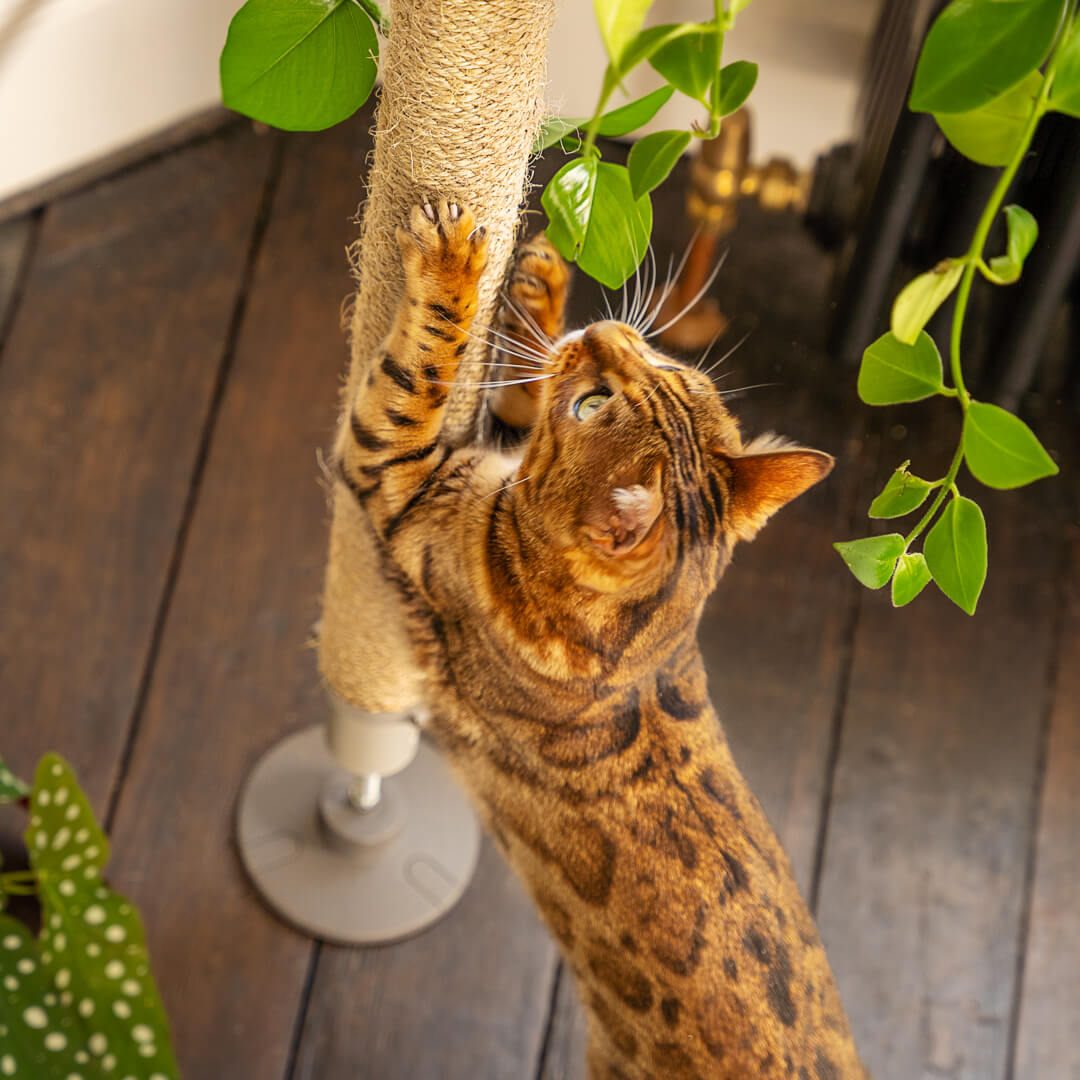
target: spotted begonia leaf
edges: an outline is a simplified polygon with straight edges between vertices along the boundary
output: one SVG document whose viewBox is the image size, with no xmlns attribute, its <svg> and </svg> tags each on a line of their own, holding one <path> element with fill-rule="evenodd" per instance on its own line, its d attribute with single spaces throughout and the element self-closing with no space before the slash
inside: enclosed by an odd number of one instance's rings
<svg viewBox="0 0 1080 1080">
<path fill-rule="evenodd" d="M 12 773 L 2 758 L 0 758 L 0 804 L 15 802 L 27 796 L 30 792 L 30 787 Z"/>
<path fill-rule="evenodd" d="M 9 916 L 0 916 L 0 1076 L 42 1080 L 75 1076 L 89 1078 L 98 1075 L 79 1071 L 91 1060 L 71 1005 L 63 1005 L 50 975 L 44 966 L 30 932 L 19 922 Z"/>
<path fill-rule="evenodd" d="M 68 764 L 50 753 L 39 763 L 31 796 L 31 816 L 26 838 L 42 908 L 42 930 L 36 949 L 27 958 L 38 981 L 14 992 L 22 995 L 13 1003 L 4 998 L 0 1018 L 12 1039 L 9 1051 L 0 1037 L 0 1076 L 4 1076 L 3 1053 L 11 1054 L 17 1070 L 6 1075 L 36 1080 L 133 1076 L 143 1080 L 177 1080 L 179 1073 L 171 1046 L 167 1021 L 150 969 L 142 922 L 131 903 L 103 883 L 100 876 L 108 858 L 108 844 Z M 71 1053 L 70 1064 L 48 1055 L 28 1070 L 19 1063 L 13 1033 L 45 1050 L 63 1045 L 57 1052 Z M 6 948 L 15 953 L 24 948 L 17 923 L 0 938 L 0 981 L 7 976 Z M 26 1032 L 40 1034 L 37 1044 Z"/>
</svg>

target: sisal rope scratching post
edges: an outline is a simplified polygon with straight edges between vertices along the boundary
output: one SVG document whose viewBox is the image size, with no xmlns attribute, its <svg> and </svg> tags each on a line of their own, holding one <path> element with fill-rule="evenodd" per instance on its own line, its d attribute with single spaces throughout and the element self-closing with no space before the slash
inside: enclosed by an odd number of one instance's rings
<svg viewBox="0 0 1080 1080">
<path fill-rule="evenodd" d="M 406 221 L 410 207 L 425 196 L 449 197 L 469 206 L 489 232 L 489 258 L 474 326 L 487 326 L 493 314 L 507 263 L 512 253 L 532 140 L 541 121 L 547 35 L 554 17 L 554 0 L 393 0 L 389 41 L 383 53 L 383 81 L 375 140 L 375 151 L 361 238 L 351 253 L 358 286 L 350 317 L 351 362 L 334 453 L 340 453 L 355 392 L 390 325 L 403 283 L 395 228 Z M 400 712 L 415 707 L 422 700 L 422 687 L 393 590 L 381 577 L 374 540 L 365 516 L 340 480 L 334 486 L 333 513 L 319 643 L 319 669 L 332 688 L 349 703 L 374 713 Z M 443 435 L 451 442 L 466 442 L 473 432 L 480 395 L 460 385 L 451 393 Z M 476 382 L 482 373 L 483 343 L 472 339 L 460 369 L 460 382 Z"/>
<path fill-rule="evenodd" d="M 319 667 L 331 691 L 329 721 L 294 733 L 269 750 L 250 773 L 237 806 L 237 844 L 244 864 L 263 898 L 287 921 L 323 940 L 353 945 L 393 941 L 431 925 L 460 898 L 476 866 L 480 831 L 467 801 L 434 751 L 420 742 L 416 718 L 423 705 L 423 689 L 395 592 L 382 577 L 376 543 L 365 514 L 343 483 L 336 483 L 319 644 Z M 468 205 L 488 230 L 489 262 L 480 288 L 476 327 L 490 323 L 513 246 L 532 140 L 541 120 L 546 39 L 554 14 L 554 0 L 393 0 L 367 205 L 360 240 L 351 254 L 358 287 L 350 311 L 351 361 L 335 452 L 341 452 L 355 393 L 390 326 L 404 284 L 395 232 L 416 202 L 435 195 Z M 481 395 L 462 384 L 452 391 L 442 434 L 451 443 L 464 443 L 472 436 Z M 460 382 L 476 382 L 483 371 L 483 344 L 474 340 L 462 360 Z"/>
</svg>

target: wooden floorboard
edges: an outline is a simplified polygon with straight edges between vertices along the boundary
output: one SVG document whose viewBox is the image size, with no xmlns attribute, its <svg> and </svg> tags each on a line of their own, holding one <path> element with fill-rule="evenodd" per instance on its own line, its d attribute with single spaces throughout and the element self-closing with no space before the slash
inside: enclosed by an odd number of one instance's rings
<svg viewBox="0 0 1080 1080">
<path fill-rule="evenodd" d="M 485 841 L 477 873 L 461 902 L 444 920 L 414 939 L 392 946 L 368 950 L 323 948 L 298 1058 L 295 1080 L 383 1080 L 388 1077 L 415 1080 L 499 1080 L 532 1077 L 544 1035 L 545 1015 L 555 964 L 555 949 L 515 877 L 489 841 Z"/>
<path fill-rule="evenodd" d="M 114 881 L 141 904 L 184 1076 L 260 1080 L 284 1077 L 314 944 L 271 915 L 248 885 L 234 847 L 234 809 L 238 792 L 253 764 L 281 735 L 326 716 L 309 644 L 324 570 L 327 506 L 315 453 L 332 435 L 345 350 L 337 313 L 350 284 L 344 253 L 369 143 L 360 119 L 328 137 L 289 137 L 266 231 L 256 261 L 227 386 L 223 397 L 114 831 Z"/>
<path fill-rule="evenodd" d="M 70 759 L 100 813 L 117 776 L 226 340 L 261 192 L 267 159 L 263 147 L 237 128 L 188 151 L 159 160 L 47 208 L 22 297 L 0 364 L 0 596 L 0 692 L 4 701 L 4 753 L 24 776 L 45 749 L 56 749 Z"/>
<path fill-rule="evenodd" d="M 1023 971 L 1015 1059 L 1011 1076 L 1017 1080 L 1076 1080 L 1080 1075 L 1080 1043 L 1075 1034 L 1075 1017 L 1080 1001 L 1080 905 L 1076 902 L 1080 876 L 1080 608 L 1080 488 L 1074 464 L 1071 476 L 1060 479 L 1073 493 L 1067 531 L 1070 547 L 1062 589 L 1067 599 L 1046 748 L 1046 770 L 1039 815 L 1029 927 L 1022 964 Z"/>
<path fill-rule="evenodd" d="M 987 514 L 991 572 L 973 620 L 931 587 L 906 609 L 892 610 L 886 589 L 863 597 L 828 831 L 818 919 L 863 1056 L 877 1080 L 946 1076 L 958 1080 L 995 1080 L 1006 1075 L 1015 968 L 1025 899 L 1025 876 L 1058 598 L 1062 487 L 1050 481 L 1016 492 L 988 492 L 962 471 L 959 486 L 977 498 Z M 958 420 L 945 402 L 937 427 L 929 428 L 930 403 L 894 414 L 896 439 L 878 469 L 881 478 L 906 457 L 922 476 L 943 472 Z"/>
<path fill-rule="evenodd" d="M 36 225 L 36 219 L 30 215 L 25 215 L 0 224 L 0 351 L 3 346 L 3 339 L 15 303 L 23 269 L 28 257 Z"/>
<path fill-rule="evenodd" d="M 375 950 L 318 947 L 271 916 L 245 880 L 232 844 L 235 798 L 252 764 L 285 733 L 325 717 L 308 638 L 323 580 L 327 514 L 314 452 L 330 443 L 345 352 L 337 310 L 350 285 L 343 252 L 363 185 L 370 113 L 333 132 L 275 142 L 235 127 L 0 228 L 0 400 L 0 689 L 6 710 L 0 752 L 26 775 L 40 751 L 55 747 L 73 760 L 100 812 L 118 786 L 110 879 L 141 906 L 180 1061 L 189 1080 L 583 1078 L 584 1023 L 568 976 L 556 977 L 555 951 L 510 871 L 485 843 L 477 877 L 449 917 L 414 940 Z M 823 808 L 828 814 L 818 916 L 862 1050 L 877 1079 L 1055 1080 L 1080 1074 L 1071 1025 L 1080 992 L 1077 819 L 1080 772 L 1080 561 L 1076 487 L 1050 480 L 1019 492 L 978 495 L 989 516 L 992 572 L 973 621 L 932 591 L 901 612 L 854 585 L 829 542 L 871 531 L 862 516 L 870 494 L 906 456 L 927 474 L 949 448 L 926 426 L 927 406 L 880 415 L 855 402 L 853 373 L 833 370 L 822 353 L 829 262 L 791 220 L 745 210 L 715 292 L 734 324 L 717 352 L 753 328 L 722 386 L 770 383 L 731 402 L 750 435 L 771 428 L 837 455 L 836 471 L 744 547 L 707 609 L 702 636 L 711 688 L 737 758 L 791 853 L 804 891 L 814 883 Z M 284 146 L 282 167 L 231 358 L 225 352 L 275 145 Z M 686 241 L 679 190 L 656 197 L 659 263 Z M 1047 438 L 1067 472 L 1080 462 L 1074 420 L 1062 419 Z M 1057 568 L 1071 542 L 1071 605 L 1062 623 Z M 596 313 L 596 293 L 580 280 L 576 315 Z M 0 818 L 0 850 L 16 847 L 12 813 Z"/>
</svg>

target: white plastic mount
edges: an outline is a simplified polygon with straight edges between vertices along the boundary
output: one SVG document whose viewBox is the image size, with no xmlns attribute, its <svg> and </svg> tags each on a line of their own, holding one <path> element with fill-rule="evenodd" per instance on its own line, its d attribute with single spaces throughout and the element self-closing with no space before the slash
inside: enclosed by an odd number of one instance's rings
<svg viewBox="0 0 1080 1080">
<path fill-rule="evenodd" d="M 253 769 L 241 793 L 237 813 L 237 840 L 241 859 L 260 895 L 283 919 L 318 939 L 343 944 L 377 944 L 403 938 L 426 928 L 456 904 L 474 872 L 479 848 L 479 829 L 473 813 L 436 752 L 420 738 L 420 712 L 369 713 L 348 704 L 331 692 L 329 721 L 290 735 L 268 751 Z"/>
</svg>

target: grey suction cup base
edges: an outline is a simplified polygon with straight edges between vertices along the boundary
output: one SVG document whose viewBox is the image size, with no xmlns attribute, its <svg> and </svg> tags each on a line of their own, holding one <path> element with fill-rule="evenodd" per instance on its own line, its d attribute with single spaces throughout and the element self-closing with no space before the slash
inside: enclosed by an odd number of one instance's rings
<svg viewBox="0 0 1080 1080">
<path fill-rule="evenodd" d="M 357 778 L 340 768 L 326 746 L 323 725 L 316 725 L 284 739 L 270 750 L 253 769 L 241 793 L 237 814 L 237 838 L 241 859 L 254 884 L 269 906 L 289 923 L 320 940 L 342 944 L 387 943 L 417 933 L 444 915 L 459 900 L 476 867 L 480 837 L 476 818 L 435 751 L 421 741 L 416 758 L 401 773 L 383 779 L 381 797 L 374 809 L 361 812 L 349 797 Z"/>
</svg>

